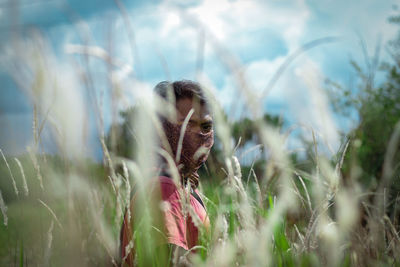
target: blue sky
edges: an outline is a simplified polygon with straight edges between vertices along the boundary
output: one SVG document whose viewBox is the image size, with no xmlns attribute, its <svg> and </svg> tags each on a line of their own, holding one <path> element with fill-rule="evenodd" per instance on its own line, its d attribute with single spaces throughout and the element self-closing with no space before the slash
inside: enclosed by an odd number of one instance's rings
<svg viewBox="0 0 400 267">
<path fill-rule="evenodd" d="M 267 1 L 223 0 L 183 1 L 121 1 L 125 7 L 130 24 L 129 28 L 114 1 L 95 1 L 21 0 L 18 8 L 10 6 L 8 1 L 0 2 L 0 48 L 3 52 L 0 58 L 0 81 L 1 85 L 0 110 L 0 148 L 8 154 L 21 154 L 32 144 L 32 89 L 40 60 L 35 59 L 39 50 L 46 53 L 44 67 L 49 73 L 37 100 L 43 115 L 50 109 L 52 123 L 65 130 L 65 137 L 67 141 L 72 153 L 98 157 L 100 147 L 94 136 L 95 128 L 87 94 L 79 77 L 79 70 L 83 66 L 81 53 L 83 45 L 91 46 L 89 68 L 92 75 L 96 95 L 102 104 L 106 129 L 110 124 L 111 114 L 106 110 L 110 103 L 109 83 L 107 66 L 101 58 L 106 52 L 111 53 L 114 64 L 112 71 L 113 77 L 119 86 L 118 108 L 122 109 L 132 104 L 139 93 L 148 92 L 160 80 L 195 79 L 200 61 L 201 69 L 216 89 L 215 93 L 233 120 L 242 114 L 231 109 L 233 103 L 241 100 L 234 77 L 223 62 L 218 48 L 229 52 L 239 63 L 255 95 L 260 95 L 273 75 L 286 58 L 304 44 L 316 39 L 331 36 L 338 37 L 336 42 L 322 44 L 303 54 L 293 61 L 261 104 L 265 111 L 282 116 L 291 124 L 314 128 L 329 150 L 335 151 L 340 143 L 338 130 L 349 130 L 354 124 L 354 118 L 339 118 L 326 108 L 328 102 L 322 85 L 326 77 L 347 86 L 354 74 L 349 62 L 351 58 L 364 66 L 360 40 L 365 42 L 369 55 L 373 55 L 376 46 L 380 40 L 384 48 L 387 41 L 395 36 L 397 29 L 386 21 L 389 15 L 394 14 L 393 7 L 396 1 L 346 1 L 342 0 L 310 1 L 271 0 Z M 55 143 L 50 141 L 53 130 L 45 129 L 43 138 L 50 152 Z M 129 36 L 129 29 L 133 32 L 135 46 L 133 50 Z M 298 142 L 292 137 L 289 146 L 295 149 Z M 390 59 L 382 48 L 382 59 Z M 89 146 L 81 146 L 82 139 L 88 141 Z M 17 29 L 17 34 L 9 29 Z"/>
</svg>

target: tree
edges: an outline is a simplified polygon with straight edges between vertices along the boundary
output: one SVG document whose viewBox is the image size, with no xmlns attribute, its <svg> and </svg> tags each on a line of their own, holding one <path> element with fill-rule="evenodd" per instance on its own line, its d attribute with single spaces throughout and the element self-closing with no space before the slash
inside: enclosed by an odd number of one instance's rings
<svg viewBox="0 0 400 267">
<path fill-rule="evenodd" d="M 114 155 L 131 159 L 135 159 L 135 153 L 137 146 L 136 139 L 137 125 L 135 125 L 135 116 L 137 111 L 137 107 L 133 106 L 121 112 L 120 111 L 121 122 L 112 125 L 106 139 L 106 143 L 109 149 Z M 244 118 L 240 120 L 234 121 L 230 123 L 231 135 L 233 139 L 236 143 L 240 138 L 241 140 L 239 147 L 244 147 L 246 143 L 252 142 L 252 143 L 256 144 L 260 143 L 257 133 L 254 121 L 248 118 Z M 215 142 L 207 162 L 207 168 L 200 168 L 200 175 L 206 179 L 208 177 L 217 180 L 223 179 L 225 175 L 221 168 L 224 166 L 224 162 L 221 144 L 216 136 Z M 280 117 L 267 114 L 265 114 L 262 121 L 274 127 L 282 127 L 283 123 Z M 253 167 L 257 175 L 263 173 L 264 161 L 256 162 Z M 243 166 L 243 177 L 247 177 L 251 166 Z"/>
<path fill-rule="evenodd" d="M 367 70 L 362 70 L 359 64 L 353 61 L 351 63 L 357 73 L 358 81 L 356 88 L 347 88 L 329 81 L 327 82 L 330 87 L 335 89 L 336 97 L 331 98 L 334 108 L 343 115 L 347 115 L 352 112 L 356 112 L 359 119 L 359 124 L 348 134 L 350 141 L 350 150 L 346 155 L 343 167 L 343 175 L 345 179 L 351 176 L 354 165 L 360 167 L 359 180 L 364 188 L 369 190 L 376 191 L 378 186 L 382 182 L 385 156 L 388 150 L 389 141 L 394 133 L 396 125 L 400 120 L 400 33 L 399 37 L 389 42 L 388 46 L 388 50 L 393 60 L 392 63 L 385 62 L 380 64 L 379 59 L 379 47 L 375 55 L 371 60 L 366 55 Z M 396 164 L 393 174 L 388 178 L 387 199 L 389 213 L 393 215 L 397 213 L 395 204 L 400 191 L 400 164 Z M 385 75 L 384 81 L 377 86 L 374 85 L 374 79 L 377 71 L 383 71 Z M 393 162 L 400 163 L 400 146 L 390 148 L 395 151 Z M 389 19 L 393 23 L 400 24 L 400 15 Z"/>
</svg>

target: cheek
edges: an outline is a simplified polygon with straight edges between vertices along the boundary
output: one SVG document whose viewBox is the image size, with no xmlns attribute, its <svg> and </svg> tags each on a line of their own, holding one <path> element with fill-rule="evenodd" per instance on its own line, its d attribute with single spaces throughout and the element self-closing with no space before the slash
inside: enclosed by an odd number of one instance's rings
<svg viewBox="0 0 400 267">
<path fill-rule="evenodd" d="M 209 135 L 206 140 L 205 143 L 206 146 L 211 149 L 212 145 L 213 147 L 214 141 L 214 131 L 211 131 L 209 134 Z"/>
<path fill-rule="evenodd" d="M 210 150 L 214 143 L 214 133 L 212 130 L 211 132 L 207 134 L 203 134 L 198 132 L 191 131 L 187 131 L 185 134 L 183 147 L 184 146 L 188 151 L 197 151 L 200 147 L 204 147 Z"/>
</svg>

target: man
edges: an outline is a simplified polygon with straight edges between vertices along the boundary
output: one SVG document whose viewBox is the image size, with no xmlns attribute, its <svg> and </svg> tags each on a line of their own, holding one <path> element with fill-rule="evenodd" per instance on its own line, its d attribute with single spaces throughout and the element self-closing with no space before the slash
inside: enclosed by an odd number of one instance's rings
<svg viewBox="0 0 400 267">
<path fill-rule="evenodd" d="M 170 147 L 170 155 L 175 161 L 176 167 L 180 177 L 178 183 L 172 179 L 172 169 L 168 168 L 165 160 L 160 160 L 158 179 L 146 188 L 152 188 L 145 193 L 152 200 L 150 205 L 151 229 L 156 229 L 152 236 L 142 236 L 139 241 L 140 232 L 138 228 L 143 226 L 143 222 L 139 219 L 144 217 L 144 213 L 138 213 L 143 204 L 134 196 L 131 202 L 132 220 L 125 215 L 123 226 L 121 230 L 121 252 L 123 265 L 133 266 L 137 264 L 149 264 L 145 261 L 140 261 L 139 249 L 145 254 L 149 251 L 162 251 L 152 257 L 162 257 L 151 262 L 161 263 L 166 250 L 166 259 L 170 264 L 173 250 L 178 256 L 183 255 L 197 245 L 199 241 L 199 228 L 207 228 L 209 223 L 204 204 L 197 191 L 199 177 L 197 171 L 206 160 L 214 142 L 213 123 L 203 92 L 199 84 L 187 80 L 172 82 L 161 82 L 155 87 L 154 92 L 166 100 L 175 99 L 176 115 L 177 120 L 173 122 L 164 117 L 160 118 L 166 138 Z M 152 239 L 152 245 L 157 248 L 143 249 L 148 239 Z M 183 137 L 180 142 L 181 130 L 186 124 L 186 128 Z"/>
</svg>

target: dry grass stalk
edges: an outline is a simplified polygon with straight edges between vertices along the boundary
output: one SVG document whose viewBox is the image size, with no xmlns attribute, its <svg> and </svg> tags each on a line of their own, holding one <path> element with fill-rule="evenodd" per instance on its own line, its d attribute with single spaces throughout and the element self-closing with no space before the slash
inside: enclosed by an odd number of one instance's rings
<svg viewBox="0 0 400 267">
<path fill-rule="evenodd" d="M 50 266 L 50 262 L 51 250 L 53 239 L 53 233 L 54 221 L 52 220 L 48 231 L 47 234 L 47 242 L 45 250 L 44 259 L 44 265 L 46 266 Z"/>
<path fill-rule="evenodd" d="M 40 165 L 38 163 L 36 156 L 33 151 L 32 151 L 30 147 L 28 147 L 27 150 L 33 163 L 33 165 L 35 169 L 37 174 L 37 178 L 39 181 L 40 186 L 43 191 L 44 189 L 43 182 L 43 178 L 40 169 Z"/>
<path fill-rule="evenodd" d="M 3 217 L 3 222 L 6 227 L 8 224 L 7 209 L 8 209 L 4 201 L 0 190 L 0 207 Z"/>
<path fill-rule="evenodd" d="M 14 190 L 15 193 L 18 198 L 18 192 L 19 194 L 15 179 L 10 168 L 6 158 L 4 155 L 2 150 L 0 148 L 0 154 L 1 154 L 4 161 L 9 172 L 12 182 Z"/>
<path fill-rule="evenodd" d="M 45 203 L 42 200 L 38 199 L 38 200 L 50 213 L 53 217 L 57 223 L 61 230 L 63 230 L 63 228 L 62 224 L 61 224 L 53 210 Z"/>
<path fill-rule="evenodd" d="M 29 194 L 29 190 L 26 179 L 25 175 L 24 170 L 20 161 L 16 158 L 14 158 L 18 165 L 20 170 L 23 183 L 23 187 L 25 194 L 25 196 L 28 196 Z"/>
</svg>

